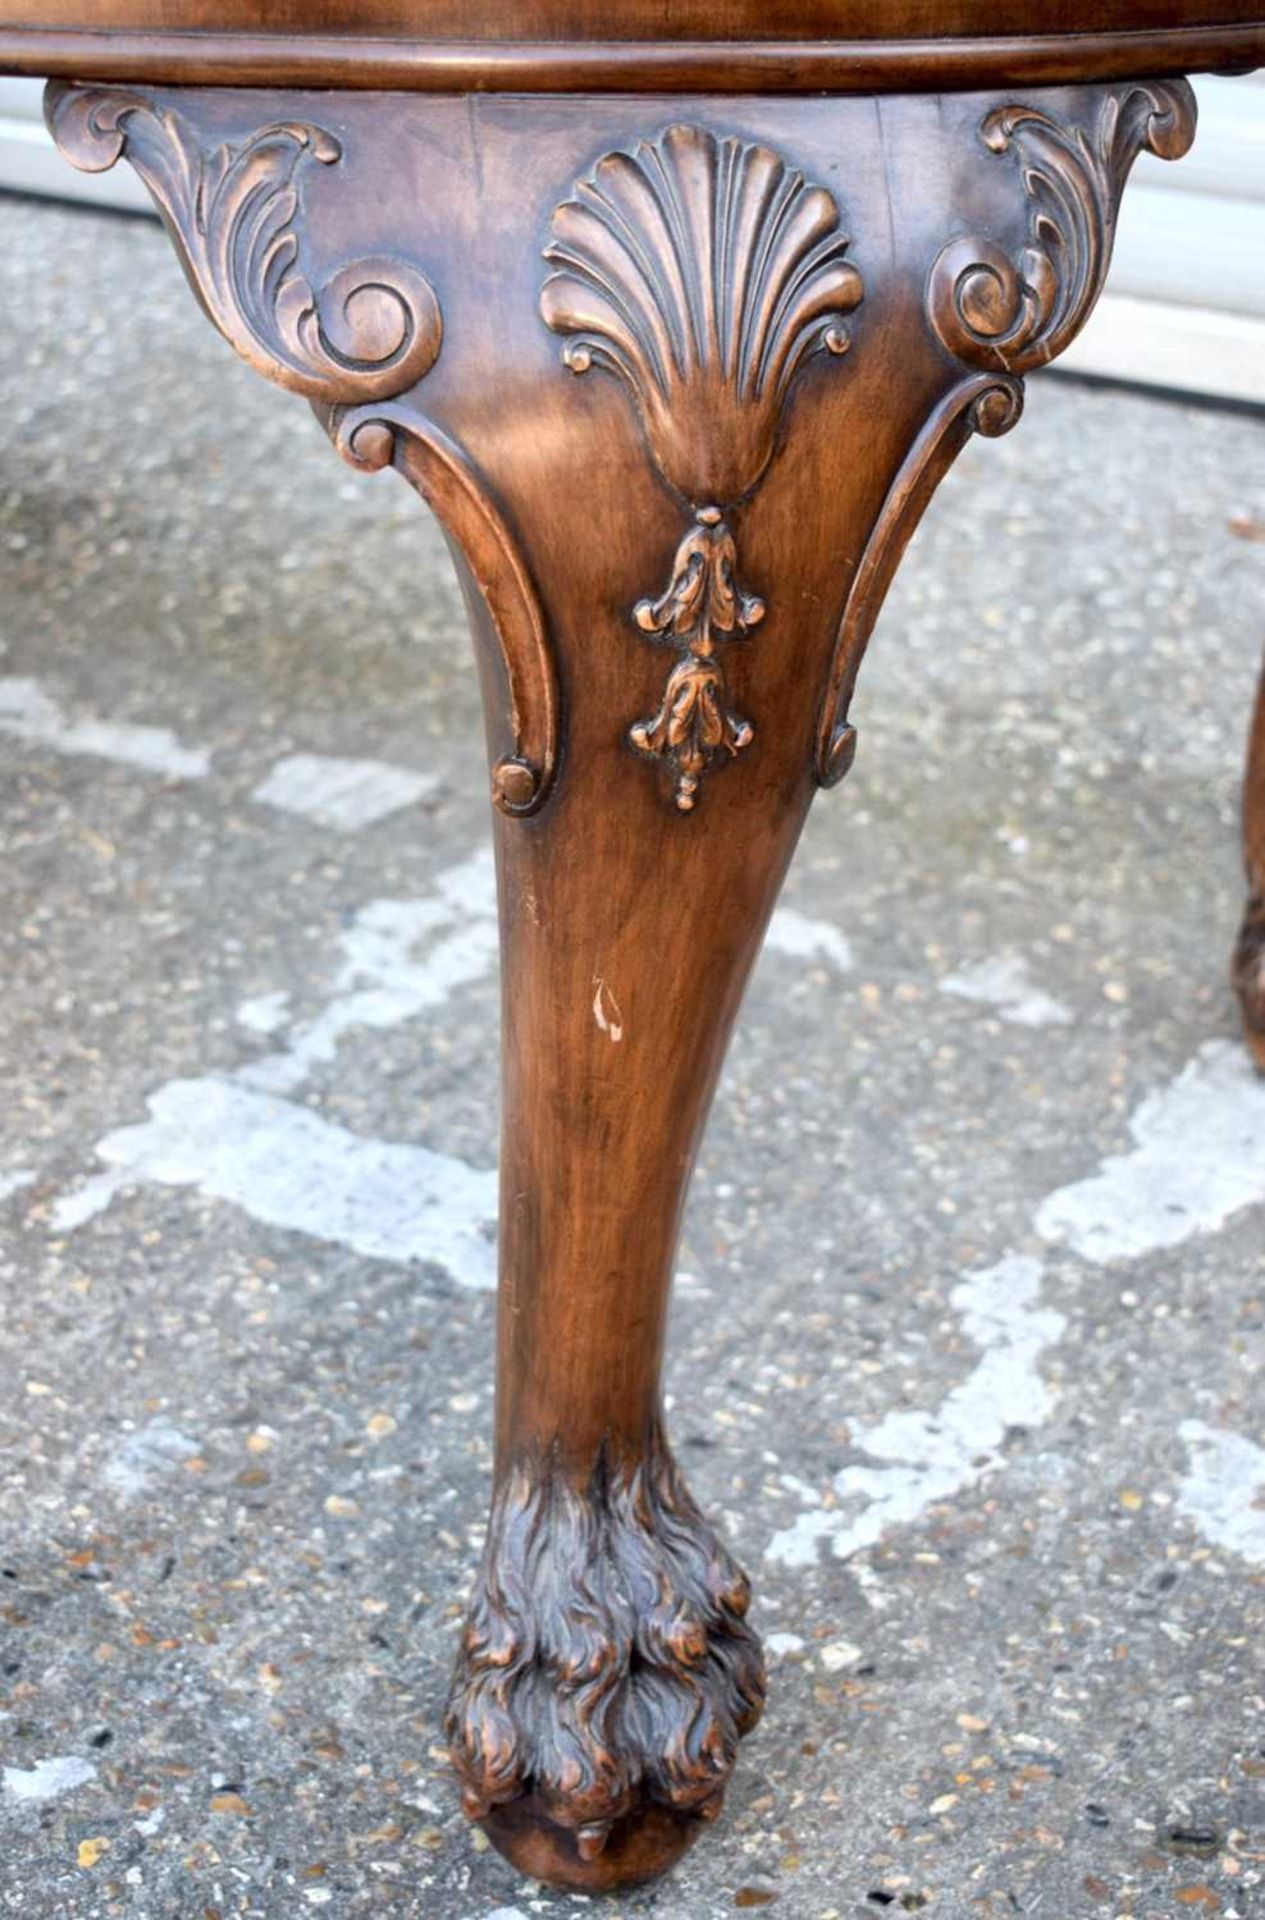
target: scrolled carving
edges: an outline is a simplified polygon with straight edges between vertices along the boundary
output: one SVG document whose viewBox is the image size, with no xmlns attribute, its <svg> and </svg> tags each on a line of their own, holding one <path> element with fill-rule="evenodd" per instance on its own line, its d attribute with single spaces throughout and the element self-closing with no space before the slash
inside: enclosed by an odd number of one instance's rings
<svg viewBox="0 0 1265 1920">
<path fill-rule="evenodd" d="M 1038 107 L 1012 103 L 989 112 L 979 128 L 984 145 L 994 154 L 1018 153 L 1024 192 L 1030 204 L 1028 244 L 1015 259 L 991 238 L 961 235 L 943 246 L 928 275 L 925 310 L 934 333 L 969 374 L 940 398 L 896 477 L 870 534 L 849 590 L 818 725 L 816 770 L 819 783 L 832 786 L 847 772 L 855 753 L 855 732 L 847 720 L 851 694 L 864 652 L 900 555 L 939 480 L 973 431 L 992 438 L 1010 430 L 1022 414 L 1024 374 L 1061 354 L 1086 320 L 1101 290 L 1109 266 L 1120 197 L 1133 161 L 1144 148 L 1163 158 L 1180 158 L 1193 138 L 1197 108 L 1185 80 L 1136 83 L 1100 94 L 1092 130 L 1060 122 Z"/>
<path fill-rule="evenodd" d="M 856 731 L 848 719 L 851 698 L 864 654 L 900 559 L 936 487 L 973 432 L 992 438 L 1009 430 L 1022 415 L 1023 381 L 1012 375 L 975 374 L 949 391 L 935 408 L 907 454 L 869 534 L 848 590 L 818 724 L 815 769 L 819 784 L 829 788 L 845 778 L 856 755 Z"/>
<path fill-rule="evenodd" d="M 325 403 L 365 401 L 399 394 L 428 372 L 441 349 L 442 323 L 436 295 L 422 272 L 403 260 L 371 258 L 344 266 L 315 293 L 300 266 L 301 178 L 306 162 L 329 168 L 342 159 L 339 141 L 319 127 L 293 122 L 268 125 L 237 144 L 202 148 L 198 131 L 175 111 L 138 94 L 51 83 L 46 94 L 46 118 L 62 155 L 84 171 L 105 171 L 125 154 L 145 183 L 169 227 L 196 294 L 221 332 L 250 364 L 279 385 Z"/>
<path fill-rule="evenodd" d="M 442 320 L 436 295 L 421 270 L 399 259 L 366 258 L 338 269 L 315 294 L 301 266 L 304 167 L 335 167 L 343 156 L 338 140 L 321 128 L 297 122 L 271 123 L 236 144 L 214 143 L 175 110 L 137 93 L 51 84 L 45 95 L 48 124 L 64 156 L 81 169 L 102 172 L 126 155 L 148 187 L 167 223 L 195 293 L 221 332 L 258 372 L 311 400 L 345 458 L 364 470 L 390 463 L 400 431 L 406 441 L 400 464 L 463 550 L 488 607 L 504 658 L 512 749 L 493 768 L 493 797 L 506 814 L 536 812 L 550 790 L 557 764 L 559 720 L 556 676 L 540 600 L 502 511 L 464 451 L 419 414 L 386 406 L 430 371 L 442 346 Z"/>
<path fill-rule="evenodd" d="M 765 1697 L 760 1645 L 746 1622 L 748 1582 L 708 1526 L 683 1484 L 661 1432 L 654 1432 L 645 1458 L 635 1464 L 601 1461 L 589 1485 L 578 1489 L 554 1461 L 524 1460 L 510 1472 L 495 1500 L 486 1550 L 460 1652 L 445 1727 L 468 1812 L 474 1817 L 531 1794 L 550 1820 L 574 1832 L 581 1859 L 600 1854 L 612 1824 L 646 1798 L 700 1819 L 718 1812 L 739 1739 L 758 1722 Z"/>
<path fill-rule="evenodd" d="M 317 409 L 336 447 L 351 464 L 365 471 L 379 470 L 394 461 L 460 549 L 488 610 L 504 666 L 511 750 L 492 767 L 493 802 L 506 814 L 524 816 L 538 811 L 552 788 L 558 764 L 560 700 L 554 657 L 541 599 L 511 526 L 485 476 L 456 442 L 412 407 L 379 404 L 356 408 Z"/>
<path fill-rule="evenodd" d="M 544 282 L 540 307 L 547 325 L 568 337 L 563 358 L 577 375 L 602 366 L 619 376 L 634 397 L 655 462 L 667 484 L 690 504 L 696 522 L 678 548 L 667 594 L 634 609 L 638 626 L 656 638 L 672 637 L 680 648 L 656 714 L 630 728 L 629 740 L 641 753 L 671 762 L 677 808 L 693 809 L 702 772 L 718 758 L 734 755 L 755 737 L 752 725 L 730 713 L 715 639 L 748 631 L 763 613 L 763 604 L 735 588 L 735 538 L 721 516 L 753 493 L 770 464 L 790 383 L 810 353 L 844 354 L 850 342 L 845 319 L 863 298 L 862 276 L 845 256 L 849 245 L 834 198 L 765 146 L 679 124 L 627 151 L 608 152 L 555 212 L 545 257 L 555 270 Z"/>
<path fill-rule="evenodd" d="M 1092 131 L 1060 122 L 1039 108 L 1015 103 L 992 111 L 979 129 L 985 146 L 996 155 L 1016 151 L 1021 161 L 1024 188 L 1032 203 L 1028 244 L 1016 260 L 989 238 L 957 237 L 942 250 L 933 266 L 928 289 L 928 312 L 942 343 L 967 364 L 1020 375 L 1057 357 L 1081 328 L 1100 293 L 1110 259 L 1120 196 L 1132 163 L 1143 148 L 1163 158 L 1180 158 L 1193 140 L 1196 112 L 1193 93 L 1185 80 L 1138 83 L 1103 95 Z"/>
</svg>

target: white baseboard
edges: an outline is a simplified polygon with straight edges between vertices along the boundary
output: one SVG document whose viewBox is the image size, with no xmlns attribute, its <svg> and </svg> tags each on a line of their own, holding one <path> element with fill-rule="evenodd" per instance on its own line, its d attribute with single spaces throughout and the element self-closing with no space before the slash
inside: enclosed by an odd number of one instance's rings
<svg viewBox="0 0 1265 1920">
<path fill-rule="evenodd" d="M 1220 399 L 1265 406 L 1265 319 L 1210 309 L 1108 294 L 1103 297 L 1080 337 L 1064 353 L 1055 369 Z"/>
<path fill-rule="evenodd" d="M 0 180 L 7 191 L 86 202 L 99 206 L 153 213 L 153 202 L 131 169 L 122 165 L 102 174 L 78 173 L 58 154 L 41 121 L 0 112 Z"/>
</svg>

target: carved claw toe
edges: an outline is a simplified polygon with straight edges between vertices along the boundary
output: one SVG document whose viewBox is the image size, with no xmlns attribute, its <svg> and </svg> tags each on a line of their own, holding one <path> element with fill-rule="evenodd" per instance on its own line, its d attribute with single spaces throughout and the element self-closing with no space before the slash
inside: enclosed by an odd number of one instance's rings
<svg viewBox="0 0 1265 1920">
<path fill-rule="evenodd" d="M 487 1548 L 456 1673 L 446 1727 L 467 1810 L 518 1865 L 544 1879 L 576 1886 L 624 1885 L 662 1871 L 689 1845 L 700 1824 L 717 1816 L 740 1737 L 756 1725 L 764 1701 L 764 1671 L 758 1641 L 746 1622 L 748 1583 L 692 1502 L 661 1436 L 655 1436 L 645 1460 L 624 1464 L 601 1461 L 588 1486 L 579 1488 L 550 1460 L 518 1464 L 495 1501 Z"/>
<path fill-rule="evenodd" d="M 604 1850 L 611 1831 L 611 1822 L 601 1822 L 577 1830 L 576 1840 L 577 1852 L 582 1861 L 591 1862 L 597 1860 Z"/>
</svg>

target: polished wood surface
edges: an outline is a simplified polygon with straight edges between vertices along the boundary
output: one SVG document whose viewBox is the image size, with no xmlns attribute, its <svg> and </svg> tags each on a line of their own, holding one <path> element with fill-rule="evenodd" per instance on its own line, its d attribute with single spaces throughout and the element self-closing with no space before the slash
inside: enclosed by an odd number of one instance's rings
<svg viewBox="0 0 1265 1920">
<path fill-rule="evenodd" d="M 1034 86 L 1217 70 L 1239 73 L 1265 63 L 1265 17 L 1257 0 L 1250 11 L 1188 25 L 1140 30 L 1130 25 L 1073 33 L 1047 31 L 1035 8 L 1031 30 L 990 36 L 974 33 L 928 37 L 802 39 L 764 31 L 762 37 L 726 39 L 611 39 L 612 25 L 605 17 L 596 24 L 599 37 L 580 39 L 415 38 L 365 34 L 342 28 L 317 33 L 48 24 L 45 14 L 0 25 L 0 71 L 138 83 L 408 90 L 426 92 L 602 93 L 715 91 L 722 94 L 923 91 L 1006 85 Z"/>
<path fill-rule="evenodd" d="M 1265 1073 L 1265 668 L 1259 683 L 1250 735 L 1243 798 L 1243 846 L 1249 896 L 1233 962 L 1233 977 L 1240 997 L 1246 1038 L 1257 1064 Z"/>
<path fill-rule="evenodd" d="M 743 1576 L 686 1490 L 663 1428 L 660 1383 L 669 1288 L 688 1178 L 741 995 L 815 789 L 844 777 L 857 747 L 849 706 L 866 644 L 898 558 L 938 480 L 972 432 L 1002 434 L 1020 418 L 1023 374 L 1061 352 L 1092 308 L 1108 266 L 1119 194 L 1139 150 L 1176 158 L 1193 135 L 1194 103 L 1184 80 L 1043 91 L 863 99 L 485 99 L 360 94 L 50 89 L 49 120 L 67 157 L 95 169 L 126 155 L 152 190 L 205 310 L 245 360 L 311 403 L 353 466 L 395 469 L 437 512 L 459 557 L 486 703 L 502 925 L 504 1086 L 496 1468 L 491 1520 L 448 1709 L 448 1736 L 468 1811 L 527 1873 L 590 1890 L 660 1874 L 719 1810 L 739 1740 L 759 1719 L 765 1682 Z"/>
<path fill-rule="evenodd" d="M 620 0 L 616 7 L 597 0 L 0 0 L 0 24 L 17 27 L 110 31 L 265 33 L 279 36 L 348 35 L 460 41 L 547 41 L 920 40 L 1040 34 L 1050 36 L 1112 32 L 1150 33 L 1203 26 L 1260 23 L 1259 0 L 849 0 L 663 0 Z"/>
<path fill-rule="evenodd" d="M 662 1874 L 719 1811 L 740 1740 L 759 1719 L 765 1682 L 746 1581 L 685 1487 L 665 1430 L 659 1390 L 670 1282 L 689 1175 L 744 987 L 815 790 L 843 779 L 857 750 L 851 696 L 887 585 L 936 485 L 971 434 L 1000 435 L 1020 419 L 1024 375 L 1062 352 L 1091 311 L 1109 264 L 1119 198 L 1140 150 L 1176 159 L 1194 134 L 1193 96 L 1176 72 L 1265 62 L 1263 0 L 982 0 L 783 0 L 516 1 L 398 0 L 47 0 L 8 8 L 0 67 L 72 76 L 48 90 L 49 123 L 68 160 L 98 171 L 126 156 L 150 188 L 202 307 L 249 365 L 309 402 L 352 466 L 396 469 L 444 524 L 465 591 L 484 698 L 496 836 L 504 983 L 499 1336 L 493 1510 L 446 1715 L 453 1764 L 469 1813 L 526 1873 L 583 1890 L 629 1885 Z M 1238 981 L 1265 1043 L 1265 694 L 1249 774 L 1245 840 L 1253 899 L 1240 949 Z"/>
<path fill-rule="evenodd" d="M 479 91 L 680 91 L 763 92 L 916 90 L 1021 83 L 1038 84 L 1249 67 L 1265 60 L 1265 21 L 1259 0 L 1015 0 L 781 0 L 626 0 L 616 9 L 585 0 L 329 0 L 0 0 L 0 70 L 138 82 Z"/>
</svg>

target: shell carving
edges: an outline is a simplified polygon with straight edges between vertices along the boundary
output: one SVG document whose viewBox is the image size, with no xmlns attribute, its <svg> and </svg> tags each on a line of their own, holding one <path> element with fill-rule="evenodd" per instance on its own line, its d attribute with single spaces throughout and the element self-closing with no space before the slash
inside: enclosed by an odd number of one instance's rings
<svg viewBox="0 0 1265 1920">
<path fill-rule="evenodd" d="M 638 404 L 656 460 L 667 480 L 693 504 L 731 505 L 755 488 L 771 458 L 783 401 L 798 366 L 817 348 L 841 355 L 849 345 L 844 319 L 862 298 L 861 276 L 848 260 L 835 200 L 768 148 L 690 126 L 673 126 L 652 142 L 605 155 L 555 213 L 545 257 L 555 269 L 542 288 L 541 311 L 552 330 L 572 336 L 563 356 L 577 374 L 602 364 L 626 380 Z"/>
<path fill-rule="evenodd" d="M 634 610 L 636 623 L 653 638 L 670 637 L 678 652 L 656 715 L 633 726 L 628 737 L 639 753 L 668 763 L 677 807 L 690 812 L 706 767 L 731 759 L 754 738 L 754 727 L 731 712 L 717 640 L 741 636 L 759 615 L 726 622 L 715 613 L 722 601 L 763 612 L 762 602 L 736 583 L 736 542 L 720 516 L 755 491 L 772 458 L 787 392 L 798 369 L 816 351 L 841 356 L 850 344 L 845 320 L 864 294 L 833 197 L 765 146 L 679 124 L 630 150 L 607 153 L 555 212 L 545 257 L 553 269 L 541 292 L 542 317 L 567 340 L 563 360 L 578 375 L 598 365 L 618 375 L 632 392 L 659 472 L 694 511 L 694 524 L 677 553 L 667 594 Z"/>
</svg>

